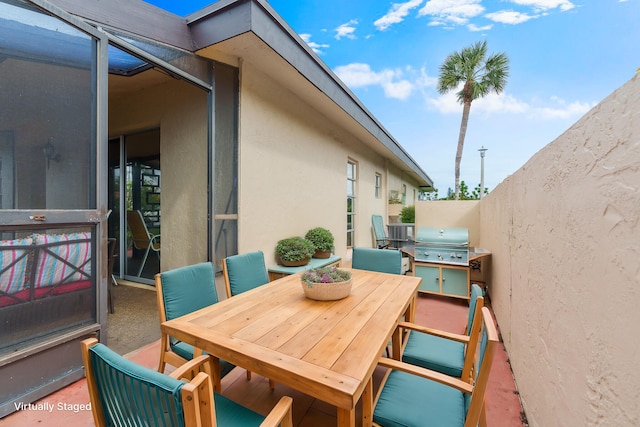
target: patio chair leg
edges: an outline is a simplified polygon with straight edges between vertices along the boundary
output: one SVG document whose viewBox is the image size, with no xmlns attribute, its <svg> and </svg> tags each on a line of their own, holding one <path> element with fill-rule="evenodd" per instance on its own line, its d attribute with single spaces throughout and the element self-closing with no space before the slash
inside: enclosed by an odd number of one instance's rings
<svg viewBox="0 0 640 427">
<path fill-rule="evenodd" d="M 147 260 L 149 252 L 151 247 L 149 246 L 148 246 L 145 252 L 142 263 L 141 264 L 138 272 L 137 277 L 140 277 Z"/>
</svg>

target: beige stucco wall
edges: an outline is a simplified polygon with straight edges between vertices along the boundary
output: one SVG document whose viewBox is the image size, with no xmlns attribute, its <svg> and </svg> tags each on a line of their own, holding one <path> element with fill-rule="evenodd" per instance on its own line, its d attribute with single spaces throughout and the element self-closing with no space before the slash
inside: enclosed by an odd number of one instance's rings
<svg viewBox="0 0 640 427">
<path fill-rule="evenodd" d="M 467 228 L 469 233 L 469 245 L 472 247 L 480 247 L 480 214 L 479 201 L 475 200 L 457 201 L 444 200 L 442 201 L 421 201 L 416 204 L 416 227 L 455 228 Z"/>
<path fill-rule="evenodd" d="M 110 137 L 152 128 L 160 127 L 161 175 L 161 229 L 162 243 L 161 272 L 166 270 L 207 260 L 207 116 L 206 93 L 187 83 L 168 78 L 166 83 L 144 90 L 131 93 L 124 97 L 110 97 L 109 113 L 109 131 Z"/>
<path fill-rule="evenodd" d="M 640 424 L 640 406 L 637 389 L 640 374 L 636 368 L 640 349 L 636 333 L 640 318 L 637 302 L 640 297 L 640 220 L 640 79 L 638 75 L 603 101 L 562 135 L 531 158 L 524 166 L 489 193 L 479 204 L 479 245 L 492 251 L 490 301 L 497 319 L 530 426 L 636 426 Z M 468 215 L 463 214 L 465 206 L 444 202 L 441 207 L 426 201 L 417 212 L 417 223 L 427 218 L 476 217 L 470 204 Z"/>
<path fill-rule="evenodd" d="M 636 305 L 639 297 L 640 220 L 640 79 L 638 75 L 603 101 L 555 141 L 536 154 L 525 166 L 491 192 L 481 203 L 481 243 L 494 250 L 491 298 L 531 426 L 580 425 L 634 426 L 640 424 L 640 406 L 637 389 L 640 374 L 636 368 L 640 346 L 637 336 L 640 313 Z"/>
<path fill-rule="evenodd" d="M 346 242 L 346 173 L 348 159 L 358 164 L 358 176 L 356 230 L 356 245 L 372 247 L 371 214 L 386 214 L 388 177 L 395 175 L 383 157 L 367 148 L 351 134 L 319 114 L 300 98 L 262 73 L 249 62 L 242 64 L 241 74 L 240 121 L 239 252 L 262 250 L 269 265 L 275 263 L 274 249 L 278 240 L 295 235 L 303 236 L 309 229 L 319 226 L 329 229 L 334 234 L 336 253 L 348 262 Z M 383 176 L 383 189 L 379 200 L 374 197 L 376 172 Z"/>
<path fill-rule="evenodd" d="M 303 236 L 309 229 L 320 226 L 331 230 L 335 237 L 336 252 L 348 264 L 349 258 L 346 243 L 346 172 L 348 160 L 356 161 L 358 168 L 356 246 L 372 246 L 371 214 L 386 215 L 389 182 L 406 184 L 409 202 L 417 191 L 416 184 L 346 130 L 328 120 L 300 98 L 262 73 L 248 62 L 241 66 L 241 85 L 239 121 L 239 199 L 238 226 L 239 252 L 263 250 L 267 264 L 275 264 L 274 248 L 278 240 L 295 235 Z M 163 84 L 110 99 L 109 137 L 159 127 L 161 132 L 162 203 L 161 207 L 162 271 L 206 260 L 206 170 L 206 98 L 204 93 L 183 82 L 169 80 Z M 381 174 L 383 187 L 379 198 L 375 198 L 375 173 Z"/>
</svg>

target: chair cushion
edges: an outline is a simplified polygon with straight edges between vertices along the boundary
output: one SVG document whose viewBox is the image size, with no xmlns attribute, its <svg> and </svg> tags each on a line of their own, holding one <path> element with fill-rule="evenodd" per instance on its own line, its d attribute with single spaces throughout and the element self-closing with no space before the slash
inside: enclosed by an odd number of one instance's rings
<svg viewBox="0 0 640 427">
<path fill-rule="evenodd" d="M 216 413 L 216 421 L 218 426 L 231 426 L 238 427 L 259 426 L 265 418 L 265 417 L 215 392 L 214 397 Z"/>
<path fill-rule="evenodd" d="M 30 237 L 12 240 L 4 240 L 0 241 L 0 247 L 4 248 L 0 252 L 0 271 L 3 271 L 0 275 L 0 291 L 10 294 L 15 293 L 28 288 L 27 275 L 26 277 L 28 261 L 27 247 L 31 246 L 34 240 Z M 9 249 L 6 247 L 17 247 L 21 247 L 18 249 Z"/>
<path fill-rule="evenodd" d="M 232 296 L 252 289 L 265 284 L 269 282 L 268 273 L 265 264 L 263 252 L 257 251 L 227 257 L 225 261 Z"/>
<path fill-rule="evenodd" d="M 373 421 L 384 427 L 399 427 L 433 425 L 440 427 L 446 427 L 463 426 L 466 418 L 465 394 L 456 389 L 419 377 L 399 371 L 393 371 L 389 376 L 384 386 L 374 410 Z"/>
<path fill-rule="evenodd" d="M 181 316 L 219 302 L 215 285 L 215 278 L 212 263 L 206 262 L 175 269 L 161 273 L 163 299 L 164 299 L 166 319 L 171 320 Z"/>
<path fill-rule="evenodd" d="M 170 346 L 173 352 L 177 354 L 187 360 L 193 359 L 194 352 L 194 348 L 192 345 L 179 341 L 174 341 L 176 342 L 171 342 Z M 221 377 L 223 377 L 230 372 L 236 366 L 224 360 L 220 360 Z"/>
<path fill-rule="evenodd" d="M 47 246 L 47 251 L 41 250 L 37 263 L 34 282 L 36 288 L 48 286 L 64 282 L 70 282 L 91 279 L 91 233 L 87 232 L 80 233 L 54 234 L 34 234 L 35 244 L 39 246 L 65 242 L 71 242 L 67 244 Z M 66 263 L 60 260 L 64 259 Z"/>
<path fill-rule="evenodd" d="M 407 363 L 429 369 L 452 376 L 460 378 L 464 364 L 464 344 L 453 340 L 443 338 L 429 334 L 413 331 L 410 332 L 407 344 L 404 350 L 402 360 Z"/>
<path fill-rule="evenodd" d="M 399 250 L 368 248 L 353 248 L 352 268 L 394 274 L 402 274 L 402 256 Z"/>
</svg>

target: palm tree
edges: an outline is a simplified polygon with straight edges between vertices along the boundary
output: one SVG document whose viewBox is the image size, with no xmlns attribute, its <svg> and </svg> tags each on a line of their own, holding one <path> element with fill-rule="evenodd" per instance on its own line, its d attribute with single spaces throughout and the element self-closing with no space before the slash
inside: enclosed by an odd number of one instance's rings
<svg viewBox="0 0 640 427">
<path fill-rule="evenodd" d="M 438 93 L 444 94 L 459 87 L 463 83 L 463 87 L 457 94 L 458 102 L 464 105 L 455 160 L 455 200 L 459 199 L 460 185 L 460 165 L 468 122 L 471 102 L 492 92 L 499 94 L 504 90 L 509 72 L 509 60 L 505 53 L 495 54 L 487 57 L 487 41 L 482 41 L 449 55 L 441 66 L 438 82 Z"/>
</svg>

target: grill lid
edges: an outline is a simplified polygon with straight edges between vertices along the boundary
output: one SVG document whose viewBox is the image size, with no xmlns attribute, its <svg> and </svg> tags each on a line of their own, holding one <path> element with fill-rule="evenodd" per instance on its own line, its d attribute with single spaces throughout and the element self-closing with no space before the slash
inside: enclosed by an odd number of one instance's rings
<svg viewBox="0 0 640 427">
<path fill-rule="evenodd" d="M 469 242 L 468 233 L 468 228 L 446 228 L 422 227 L 418 231 L 416 238 L 416 243 L 425 243 L 437 245 L 455 245 L 468 246 Z"/>
</svg>

